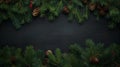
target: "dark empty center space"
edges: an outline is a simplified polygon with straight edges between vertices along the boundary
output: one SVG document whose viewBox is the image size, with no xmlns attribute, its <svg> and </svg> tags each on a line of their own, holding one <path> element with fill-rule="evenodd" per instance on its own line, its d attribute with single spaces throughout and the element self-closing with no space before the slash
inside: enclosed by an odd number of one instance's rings
<svg viewBox="0 0 120 67">
<path fill-rule="evenodd" d="M 62 48 L 60 49 L 65 50 L 69 49 L 67 47 L 70 45 L 75 43 L 82 44 L 84 43 L 86 39 L 91 39 L 96 42 L 101 42 L 105 44 L 106 45 L 113 43 L 120 43 L 120 30 L 117 29 L 113 30 L 109 30 L 107 27 L 107 21 L 105 19 L 101 19 L 98 21 L 96 21 L 94 16 L 90 15 L 92 16 L 86 21 L 82 24 L 78 24 L 76 21 L 72 22 L 70 22 L 68 21 L 66 16 L 62 15 L 61 15 L 53 22 L 49 22 L 48 20 L 39 18 L 35 19 L 31 22 L 28 24 L 23 25 L 21 29 L 19 30 L 15 30 L 15 28 L 13 28 L 11 23 L 10 22 L 6 22 L 0 25 L 0 45 L 2 46 L 6 46 L 4 45 L 19 47 L 23 48 L 28 45 L 32 45 L 36 48 L 34 49 L 51 49 Z"/>
</svg>

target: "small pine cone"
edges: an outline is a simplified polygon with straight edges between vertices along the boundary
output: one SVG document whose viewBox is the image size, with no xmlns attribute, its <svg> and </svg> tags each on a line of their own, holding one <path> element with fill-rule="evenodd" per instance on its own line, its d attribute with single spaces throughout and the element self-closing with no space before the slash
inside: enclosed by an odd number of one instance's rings
<svg viewBox="0 0 120 67">
<path fill-rule="evenodd" d="M 45 52 L 45 55 L 49 56 L 47 55 L 52 54 L 52 50 L 48 50 Z"/>
<path fill-rule="evenodd" d="M 93 56 L 91 58 L 90 56 L 90 61 L 92 64 L 96 64 L 99 63 L 99 59 L 97 57 Z"/>
<path fill-rule="evenodd" d="M 40 11 L 39 7 L 37 8 L 35 8 L 32 13 L 33 16 L 38 16 L 38 15 Z"/>
<path fill-rule="evenodd" d="M 89 3 L 89 9 L 92 11 L 94 11 L 96 7 L 96 4 L 94 3 Z"/>
<path fill-rule="evenodd" d="M 99 10 L 99 14 L 102 16 L 103 16 L 107 13 L 103 10 Z"/>
<path fill-rule="evenodd" d="M 11 0 L 5 0 L 5 4 L 6 2 L 7 4 L 11 2 Z"/>
<path fill-rule="evenodd" d="M 0 3 L 4 2 L 2 1 L 4 0 L 0 0 Z"/>
<path fill-rule="evenodd" d="M 69 8 L 66 6 L 64 6 L 63 11 L 66 15 L 67 14 L 69 13 Z"/>
<path fill-rule="evenodd" d="M 38 7 L 34 9 L 33 12 L 39 12 L 40 11 L 39 7 Z"/>
<path fill-rule="evenodd" d="M 32 13 L 33 16 L 38 16 L 39 13 L 37 12 Z"/>
<path fill-rule="evenodd" d="M 16 60 L 16 57 L 14 56 L 13 55 L 10 59 L 11 63 L 14 64 L 15 64 Z"/>
<path fill-rule="evenodd" d="M 88 0 L 82 0 L 83 3 L 86 4 L 88 3 Z"/>
<path fill-rule="evenodd" d="M 106 4 L 106 6 L 97 5 L 97 9 L 100 10 L 104 10 L 106 13 L 109 9 L 109 8 Z"/>
</svg>

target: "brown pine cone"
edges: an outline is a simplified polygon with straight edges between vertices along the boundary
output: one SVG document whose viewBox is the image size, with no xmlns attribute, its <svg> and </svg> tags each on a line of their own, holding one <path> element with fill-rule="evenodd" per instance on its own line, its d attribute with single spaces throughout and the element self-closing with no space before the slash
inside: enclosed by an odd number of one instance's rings
<svg viewBox="0 0 120 67">
<path fill-rule="evenodd" d="M 100 10 L 108 11 L 109 7 L 107 6 L 105 6 L 97 5 L 97 9 Z"/>
<path fill-rule="evenodd" d="M 52 50 L 48 50 L 45 52 L 45 55 L 49 56 L 47 55 L 52 54 Z"/>
<path fill-rule="evenodd" d="M 32 13 L 33 16 L 38 16 L 38 15 L 40 11 L 39 7 L 37 8 L 35 8 Z"/>
<path fill-rule="evenodd" d="M 5 0 L 5 3 L 10 3 L 12 1 L 10 0 Z"/>
<path fill-rule="evenodd" d="M 105 11 L 101 9 L 100 11 L 99 9 L 99 13 L 102 17 L 103 16 L 107 13 Z"/>
<path fill-rule="evenodd" d="M 82 0 L 83 3 L 86 4 L 88 3 L 88 0 Z"/>
<path fill-rule="evenodd" d="M 0 3 L 4 2 L 2 1 L 4 0 L 0 0 Z"/>
<path fill-rule="evenodd" d="M 91 57 L 90 58 L 90 62 L 94 64 L 95 64 L 99 63 L 99 59 L 97 57 L 93 56 Z"/>
<path fill-rule="evenodd" d="M 89 9 L 92 11 L 94 11 L 96 7 L 96 4 L 94 3 L 89 3 Z"/>
<path fill-rule="evenodd" d="M 16 57 L 14 56 L 13 55 L 10 59 L 11 63 L 14 64 L 15 64 L 16 60 Z"/>
<path fill-rule="evenodd" d="M 63 7 L 63 12 L 66 14 L 70 13 L 69 12 L 69 8 L 66 6 Z"/>
</svg>

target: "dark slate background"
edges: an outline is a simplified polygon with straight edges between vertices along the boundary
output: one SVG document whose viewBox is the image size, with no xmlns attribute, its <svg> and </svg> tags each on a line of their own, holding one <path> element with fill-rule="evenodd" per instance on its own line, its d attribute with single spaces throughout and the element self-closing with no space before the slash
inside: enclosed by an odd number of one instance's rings
<svg viewBox="0 0 120 67">
<path fill-rule="evenodd" d="M 11 46 L 19 47 L 22 48 L 26 48 L 24 47 L 28 45 L 32 45 L 36 48 L 34 49 L 41 49 L 43 50 L 50 49 L 54 50 L 56 48 L 60 48 L 64 51 L 68 50 L 67 46 L 68 47 L 71 44 L 76 43 L 80 44 L 84 44 L 85 40 L 87 39 L 91 39 L 96 42 L 101 42 L 107 45 L 111 43 L 120 43 L 120 30 L 118 28 L 114 30 L 109 30 L 107 27 L 107 21 L 105 19 L 101 19 L 98 21 L 96 21 L 94 16 L 91 15 L 89 19 L 82 24 L 78 24 L 76 21 L 72 22 L 68 22 L 67 17 L 63 15 L 59 16 L 54 22 L 50 22 L 46 19 L 37 18 L 33 20 L 33 21 L 28 24 L 23 25 L 21 29 L 16 31 L 15 29 L 10 22 L 5 22 L 0 25 L 0 45 L 1 47 L 6 45 Z"/>
</svg>

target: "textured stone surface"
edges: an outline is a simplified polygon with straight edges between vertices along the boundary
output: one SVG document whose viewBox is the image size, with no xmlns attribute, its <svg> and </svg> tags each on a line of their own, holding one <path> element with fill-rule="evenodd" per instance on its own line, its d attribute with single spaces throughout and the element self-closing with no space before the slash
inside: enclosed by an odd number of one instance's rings
<svg viewBox="0 0 120 67">
<path fill-rule="evenodd" d="M 114 30 L 110 30 L 107 28 L 107 24 L 106 20 L 102 19 L 101 19 L 98 21 L 95 20 L 95 17 L 92 16 L 86 21 L 82 24 L 78 24 L 76 21 L 72 22 L 68 22 L 67 17 L 66 17 L 63 15 L 59 16 L 54 22 L 49 22 L 48 20 L 44 19 L 39 19 L 41 18 L 34 19 L 31 23 L 23 25 L 21 29 L 17 31 L 15 29 L 12 25 L 11 23 L 7 22 L 0 25 L 0 45 L 3 46 L 7 45 L 12 46 L 24 48 L 27 45 L 32 45 L 37 49 L 39 48 L 44 50 L 48 49 L 52 49 L 54 50 L 56 48 L 60 48 L 66 51 L 68 49 L 67 46 L 71 45 L 69 44 L 77 43 L 82 44 L 84 43 L 86 39 L 91 39 L 96 42 L 100 42 L 99 41 L 103 43 L 108 44 L 116 42 L 116 43 L 120 43 L 120 30 L 116 29 Z"/>
</svg>

